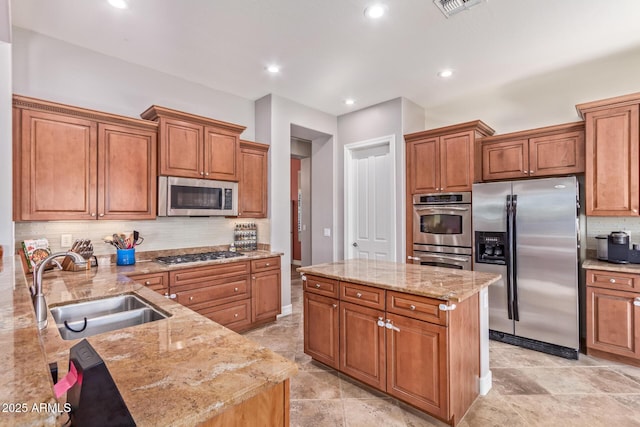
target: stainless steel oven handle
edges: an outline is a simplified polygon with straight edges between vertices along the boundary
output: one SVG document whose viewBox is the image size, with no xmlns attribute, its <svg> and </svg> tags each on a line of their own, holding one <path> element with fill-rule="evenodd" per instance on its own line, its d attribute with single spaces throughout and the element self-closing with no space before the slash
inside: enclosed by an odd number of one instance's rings
<svg viewBox="0 0 640 427">
<path fill-rule="evenodd" d="M 464 207 L 444 207 L 440 206 L 436 207 L 429 207 L 415 206 L 414 204 L 414 210 L 419 211 L 426 211 L 424 210 L 433 211 L 468 211 L 469 209 L 470 208 Z"/>
<path fill-rule="evenodd" d="M 470 259 L 452 256 L 442 255 L 422 254 L 416 258 L 420 259 L 425 258 L 437 259 L 450 260 L 460 262 L 470 262 Z"/>
</svg>

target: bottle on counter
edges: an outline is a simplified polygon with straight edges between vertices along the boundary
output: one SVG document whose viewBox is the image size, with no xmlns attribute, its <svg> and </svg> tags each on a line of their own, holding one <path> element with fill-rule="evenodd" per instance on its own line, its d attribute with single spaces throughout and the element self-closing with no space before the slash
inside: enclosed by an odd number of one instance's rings
<svg viewBox="0 0 640 427">
<path fill-rule="evenodd" d="M 232 243 L 229 246 L 229 251 L 232 252 L 236 252 L 236 248 L 234 242 L 230 242 Z"/>
</svg>

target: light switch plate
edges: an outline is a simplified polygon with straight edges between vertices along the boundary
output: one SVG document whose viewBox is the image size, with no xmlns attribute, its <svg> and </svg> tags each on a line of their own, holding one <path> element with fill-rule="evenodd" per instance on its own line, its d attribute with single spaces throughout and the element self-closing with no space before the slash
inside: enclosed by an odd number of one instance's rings
<svg viewBox="0 0 640 427">
<path fill-rule="evenodd" d="M 70 248 L 72 245 L 72 234 L 62 234 L 61 237 L 61 242 L 60 244 L 62 248 Z"/>
</svg>

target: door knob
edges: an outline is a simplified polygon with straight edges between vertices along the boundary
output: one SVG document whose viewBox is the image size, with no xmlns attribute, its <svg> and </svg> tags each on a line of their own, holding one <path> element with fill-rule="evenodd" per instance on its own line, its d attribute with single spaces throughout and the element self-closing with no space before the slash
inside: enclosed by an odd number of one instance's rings
<svg viewBox="0 0 640 427">
<path fill-rule="evenodd" d="M 357 242 L 353 242 L 352 245 L 354 247 L 358 247 L 358 243 Z"/>
</svg>

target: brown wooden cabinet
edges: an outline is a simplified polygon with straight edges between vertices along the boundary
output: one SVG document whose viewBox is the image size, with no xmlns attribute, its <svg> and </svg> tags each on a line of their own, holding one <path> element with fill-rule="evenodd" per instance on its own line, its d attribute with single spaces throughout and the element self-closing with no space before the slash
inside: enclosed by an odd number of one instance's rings
<svg viewBox="0 0 640 427">
<path fill-rule="evenodd" d="M 158 171 L 159 175 L 234 181 L 238 181 L 240 162 L 239 136 L 246 127 L 153 105 L 140 115 L 144 119 L 157 121 L 159 125 L 159 140 Z"/>
<path fill-rule="evenodd" d="M 640 366 L 640 275 L 594 270 L 587 270 L 587 353 L 600 357 L 619 361 Z"/>
<path fill-rule="evenodd" d="M 477 295 L 457 304 L 454 310 L 443 301 L 355 283 L 308 275 L 303 278 L 304 296 L 304 330 L 305 352 L 318 361 L 326 364 L 360 381 L 387 393 L 455 426 L 478 396 L 479 358 L 479 308 Z"/>
<path fill-rule="evenodd" d="M 169 290 L 169 277 L 167 272 L 162 272 L 160 273 L 141 274 L 129 276 L 129 278 L 135 281 L 135 282 L 140 283 L 153 290 L 167 297 L 170 297 Z"/>
<path fill-rule="evenodd" d="M 494 131 L 480 120 L 472 122 L 414 133 L 405 135 L 406 147 L 407 179 L 408 194 L 460 191 L 470 191 L 473 182 L 478 180 L 475 163 L 476 151 L 476 140 L 484 136 L 492 135 Z"/>
<path fill-rule="evenodd" d="M 154 219 L 156 215 L 156 124 L 150 122 L 14 95 L 14 220 Z"/>
<path fill-rule="evenodd" d="M 269 145 L 240 140 L 240 149 L 239 186 L 238 216 L 250 218 L 267 218 L 268 191 L 267 183 L 268 179 L 268 155 Z"/>
<path fill-rule="evenodd" d="M 577 105 L 576 108 L 585 120 L 586 142 L 586 163 L 585 174 L 586 196 L 586 214 L 597 216 L 638 216 L 640 209 L 640 109 L 640 93 Z"/>
<path fill-rule="evenodd" d="M 251 319 L 254 326 L 269 321 L 274 321 L 281 312 L 281 289 L 280 256 L 251 261 L 251 276 L 252 310 Z"/>
<path fill-rule="evenodd" d="M 482 180 L 499 180 L 583 173 L 585 169 L 585 150 L 584 127 L 583 121 L 494 136 L 483 138 L 482 143 Z"/>
</svg>

